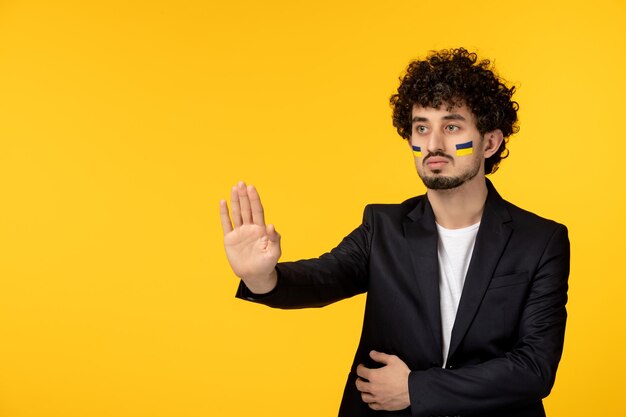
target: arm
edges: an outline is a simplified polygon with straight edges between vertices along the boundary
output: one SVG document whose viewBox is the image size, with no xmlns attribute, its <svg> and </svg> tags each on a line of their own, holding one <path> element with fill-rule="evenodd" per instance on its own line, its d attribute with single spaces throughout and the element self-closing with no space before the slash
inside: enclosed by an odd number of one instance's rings
<svg viewBox="0 0 626 417">
<path fill-rule="evenodd" d="M 319 307 L 366 291 L 368 279 L 368 262 L 371 238 L 370 215 L 371 209 L 366 207 L 363 224 L 343 239 L 337 247 L 318 258 L 277 264 L 280 254 L 280 237 L 272 225 L 265 225 L 263 208 L 258 194 L 255 188 L 241 182 L 232 189 L 230 215 L 225 201 L 220 201 L 220 211 L 227 257 L 234 273 L 242 280 L 237 292 L 237 297 L 279 308 L 292 308 Z"/>
<path fill-rule="evenodd" d="M 473 414 L 489 410 L 504 409 L 508 407 L 519 407 L 536 403 L 548 395 L 553 385 L 562 350 L 566 320 L 567 280 L 569 273 L 569 245 L 566 227 L 559 225 L 550 239 L 538 264 L 519 325 L 519 337 L 515 347 L 503 356 L 477 365 L 454 368 L 454 357 L 451 361 L 452 369 L 433 368 L 422 371 L 413 371 L 409 376 L 409 386 L 412 416 Z"/>
<path fill-rule="evenodd" d="M 338 246 L 318 258 L 289 262 L 278 263 L 276 267 L 277 275 L 277 285 L 271 292 L 258 296 L 251 293 L 244 282 L 240 283 L 236 297 L 264 304 L 272 307 L 290 309 L 297 308 L 320 307 L 345 298 L 367 291 L 368 285 L 368 264 L 372 230 L 371 223 L 371 207 L 367 206 L 365 210 L 362 224 L 344 238 Z"/>
</svg>

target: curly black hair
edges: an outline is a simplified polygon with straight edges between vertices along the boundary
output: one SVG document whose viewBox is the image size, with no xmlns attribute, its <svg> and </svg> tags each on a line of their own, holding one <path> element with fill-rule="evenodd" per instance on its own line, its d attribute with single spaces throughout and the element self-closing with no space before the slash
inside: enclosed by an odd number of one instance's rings
<svg viewBox="0 0 626 417">
<path fill-rule="evenodd" d="M 462 48 L 433 51 L 423 60 L 415 60 L 410 63 L 397 91 L 389 100 L 393 110 L 393 124 L 401 137 L 408 140 L 411 136 L 411 114 L 414 105 L 437 108 L 444 104 L 451 106 L 466 104 L 476 118 L 476 125 L 481 135 L 497 129 L 502 131 L 504 139 L 497 152 L 485 161 L 485 173 L 490 174 L 496 171 L 501 160 L 507 157 L 509 153 L 506 147 L 510 135 L 518 131 L 517 120 L 518 103 L 511 99 L 515 90 L 514 86 L 508 88 L 503 80 L 498 76 L 489 60 L 478 60 L 477 54 Z"/>
</svg>

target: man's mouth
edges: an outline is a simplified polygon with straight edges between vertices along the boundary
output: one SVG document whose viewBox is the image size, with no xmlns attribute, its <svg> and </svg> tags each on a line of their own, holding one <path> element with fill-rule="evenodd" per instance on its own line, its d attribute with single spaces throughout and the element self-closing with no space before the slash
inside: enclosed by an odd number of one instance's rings
<svg viewBox="0 0 626 417">
<path fill-rule="evenodd" d="M 441 156 L 430 156 L 426 158 L 425 157 L 424 163 L 431 169 L 437 169 L 442 167 L 450 162 L 452 158 Z"/>
</svg>

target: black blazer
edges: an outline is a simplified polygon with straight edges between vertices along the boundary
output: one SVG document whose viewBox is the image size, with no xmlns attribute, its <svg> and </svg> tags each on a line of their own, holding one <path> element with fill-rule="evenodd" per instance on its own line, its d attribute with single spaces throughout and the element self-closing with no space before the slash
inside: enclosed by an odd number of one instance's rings
<svg viewBox="0 0 626 417">
<path fill-rule="evenodd" d="M 273 307 L 284 308 L 318 307 L 364 292 L 368 292 L 361 338 L 346 385 L 339 415 L 348 417 L 378 415 L 411 416 L 545 416 L 541 400 L 551 391 L 562 350 L 566 320 L 567 282 L 569 271 L 569 244 L 566 227 L 523 210 L 503 200 L 488 180 L 488 195 L 452 333 L 447 366 L 443 369 L 437 245 L 438 237 L 433 211 L 426 196 L 420 196 L 395 205 L 369 205 L 365 208 L 363 223 L 330 252 L 316 259 L 278 263 L 278 287 L 264 296 L 255 296 L 241 283 L 236 296 Z M 355 384 L 357 364 L 362 363 L 369 367 L 378 367 L 367 355 L 372 350 L 398 355 L 412 371 L 409 377 L 411 407 L 399 412 L 377 412 L 370 409 L 361 399 Z"/>
</svg>

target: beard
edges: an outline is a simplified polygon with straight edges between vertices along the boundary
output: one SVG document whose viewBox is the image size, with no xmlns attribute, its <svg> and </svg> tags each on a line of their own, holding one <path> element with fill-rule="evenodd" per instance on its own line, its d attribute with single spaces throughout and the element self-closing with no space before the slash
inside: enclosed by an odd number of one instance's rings
<svg viewBox="0 0 626 417">
<path fill-rule="evenodd" d="M 470 168 L 465 172 L 457 176 L 439 176 L 437 171 L 433 172 L 437 175 L 426 176 L 418 173 L 420 177 L 427 189 L 438 190 L 447 190 L 456 188 L 475 177 L 478 173 L 480 169 L 480 163 L 477 163 L 476 165 Z"/>
</svg>

